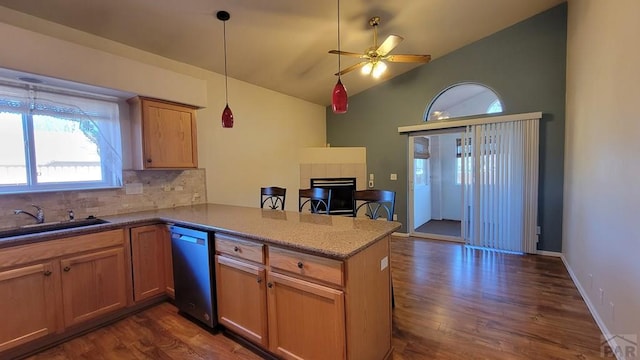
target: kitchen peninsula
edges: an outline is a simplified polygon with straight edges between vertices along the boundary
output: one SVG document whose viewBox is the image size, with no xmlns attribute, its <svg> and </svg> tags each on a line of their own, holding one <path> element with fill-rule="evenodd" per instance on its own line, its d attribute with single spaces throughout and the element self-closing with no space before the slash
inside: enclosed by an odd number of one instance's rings
<svg viewBox="0 0 640 360">
<path fill-rule="evenodd" d="M 390 234 L 401 226 L 396 222 L 374 221 L 366 219 L 269 210 L 227 205 L 206 204 L 102 217 L 110 223 L 79 229 L 57 231 L 53 239 L 50 234 L 31 235 L 6 239 L 0 248 L 0 272 L 17 267 L 16 263 L 3 264 L 3 253 L 18 247 L 28 248 L 82 236 L 120 230 L 125 233 L 125 244 L 133 244 L 135 229 L 151 226 L 163 228 L 165 224 L 175 224 L 212 232 L 215 243 L 215 268 L 219 322 L 228 331 L 281 358 L 382 359 L 389 357 L 391 350 L 391 282 L 389 256 Z M 127 254 L 125 263 L 127 283 L 131 284 L 131 254 Z M 52 328 L 64 333 L 65 328 L 61 320 Z M 127 307 L 134 303 L 133 295 L 128 294 Z"/>
</svg>

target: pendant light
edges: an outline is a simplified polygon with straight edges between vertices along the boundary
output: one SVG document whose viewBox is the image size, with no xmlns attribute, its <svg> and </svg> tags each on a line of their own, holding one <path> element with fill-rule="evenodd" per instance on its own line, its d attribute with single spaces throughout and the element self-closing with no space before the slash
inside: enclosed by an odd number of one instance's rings
<svg viewBox="0 0 640 360">
<path fill-rule="evenodd" d="M 222 113 L 222 128 L 232 128 L 234 122 L 233 118 L 233 114 L 228 104 L 228 86 L 227 63 L 227 58 L 226 35 L 226 21 L 230 19 L 230 14 L 226 11 L 217 11 L 217 18 L 223 22 L 223 32 L 224 54 L 224 62 L 225 84 L 225 97 L 226 105 Z"/>
<path fill-rule="evenodd" d="M 337 32 L 338 54 L 338 80 L 333 90 L 332 97 L 332 108 L 334 113 L 339 114 L 346 113 L 348 108 L 348 98 L 347 91 L 341 81 L 340 72 L 341 65 L 340 46 L 340 0 L 337 0 L 337 7 L 338 8 L 337 15 Z"/>
</svg>

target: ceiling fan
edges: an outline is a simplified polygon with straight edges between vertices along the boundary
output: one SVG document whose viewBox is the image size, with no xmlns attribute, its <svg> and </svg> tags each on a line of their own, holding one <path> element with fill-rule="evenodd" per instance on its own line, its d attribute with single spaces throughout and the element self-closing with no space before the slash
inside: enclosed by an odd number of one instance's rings
<svg viewBox="0 0 640 360">
<path fill-rule="evenodd" d="M 387 67 L 385 61 L 411 63 L 411 62 L 426 63 L 430 61 L 431 55 L 410 55 L 406 54 L 390 55 L 390 53 L 403 39 L 401 36 L 393 35 L 388 36 L 381 45 L 378 45 L 377 38 L 377 28 L 380 23 L 380 17 L 374 16 L 369 21 L 369 25 L 373 27 L 374 35 L 373 45 L 364 51 L 364 53 L 358 53 L 335 50 L 330 50 L 329 53 L 334 54 L 338 54 L 344 56 L 357 57 L 366 60 L 341 70 L 335 74 L 337 76 L 342 75 L 362 67 L 361 72 L 366 75 L 371 74 L 374 78 L 378 78 L 383 74 Z"/>
</svg>

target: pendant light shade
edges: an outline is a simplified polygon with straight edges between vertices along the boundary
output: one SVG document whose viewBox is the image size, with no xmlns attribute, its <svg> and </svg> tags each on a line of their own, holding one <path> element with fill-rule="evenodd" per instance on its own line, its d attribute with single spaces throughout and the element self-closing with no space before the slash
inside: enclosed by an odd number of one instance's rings
<svg viewBox="0 0 640 360">
<path fill-rule="evenodd" d="M 227 63 L 227 58 L 226 35 L 226 21 L 230 19 L 230 14 L 226 11 L 217 11 L 217 18 L 223 22 L 223 33 L 224 55 L 225 86 L 225 95 L 226 105 L 222 113 L 222 128 L 232 128 L 234 123 L 233 116 L 231 109 L 228 104 L 228 86 Z"/>
<path fill-rule="evenodd" d="M 223 128 L 232 128 L 234 123 L 233 118 L 233 114 L 230 108 L 227 103 L 224 109 L 222 115 L 222 124 Z"/>
<path fill-rule="evenodd" d="M 348 108 L 348 97 L 346 89 L 339 78 L 334 88 L 332 96 L 332 108 L 334 113 L 339 114 L 346 113 Z"/>
<path fill-rule="evenodd" d="M 340 0 L 337 0 L 337 34 L 338 56 L 338 80 L 333 90 L 332 97 L 332 109 L 334 113 L 338 114 L 342 114 L 347 112 L 348 106 L 348 96 L 347 91 L 345 87 L 342 83 L 339 75 L 341 66 L 340 45 Z"/>
</svg>

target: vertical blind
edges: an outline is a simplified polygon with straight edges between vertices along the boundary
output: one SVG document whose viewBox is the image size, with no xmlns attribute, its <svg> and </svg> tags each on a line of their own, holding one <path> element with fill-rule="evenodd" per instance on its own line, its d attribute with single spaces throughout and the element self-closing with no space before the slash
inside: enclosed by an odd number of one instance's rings
<svg viewBox="0 0 640 360">
<path fill-rule="evenodd" d="M 468 245 L 519 252 L 535 253 L 537 244 L 538 172 L 539 123 L 537 118 L 528 120 L 481 124 L 467 126 L 462 144 L 463 182 L 464 209 L 463 214 L 463 236 Z"/>
</svg>

